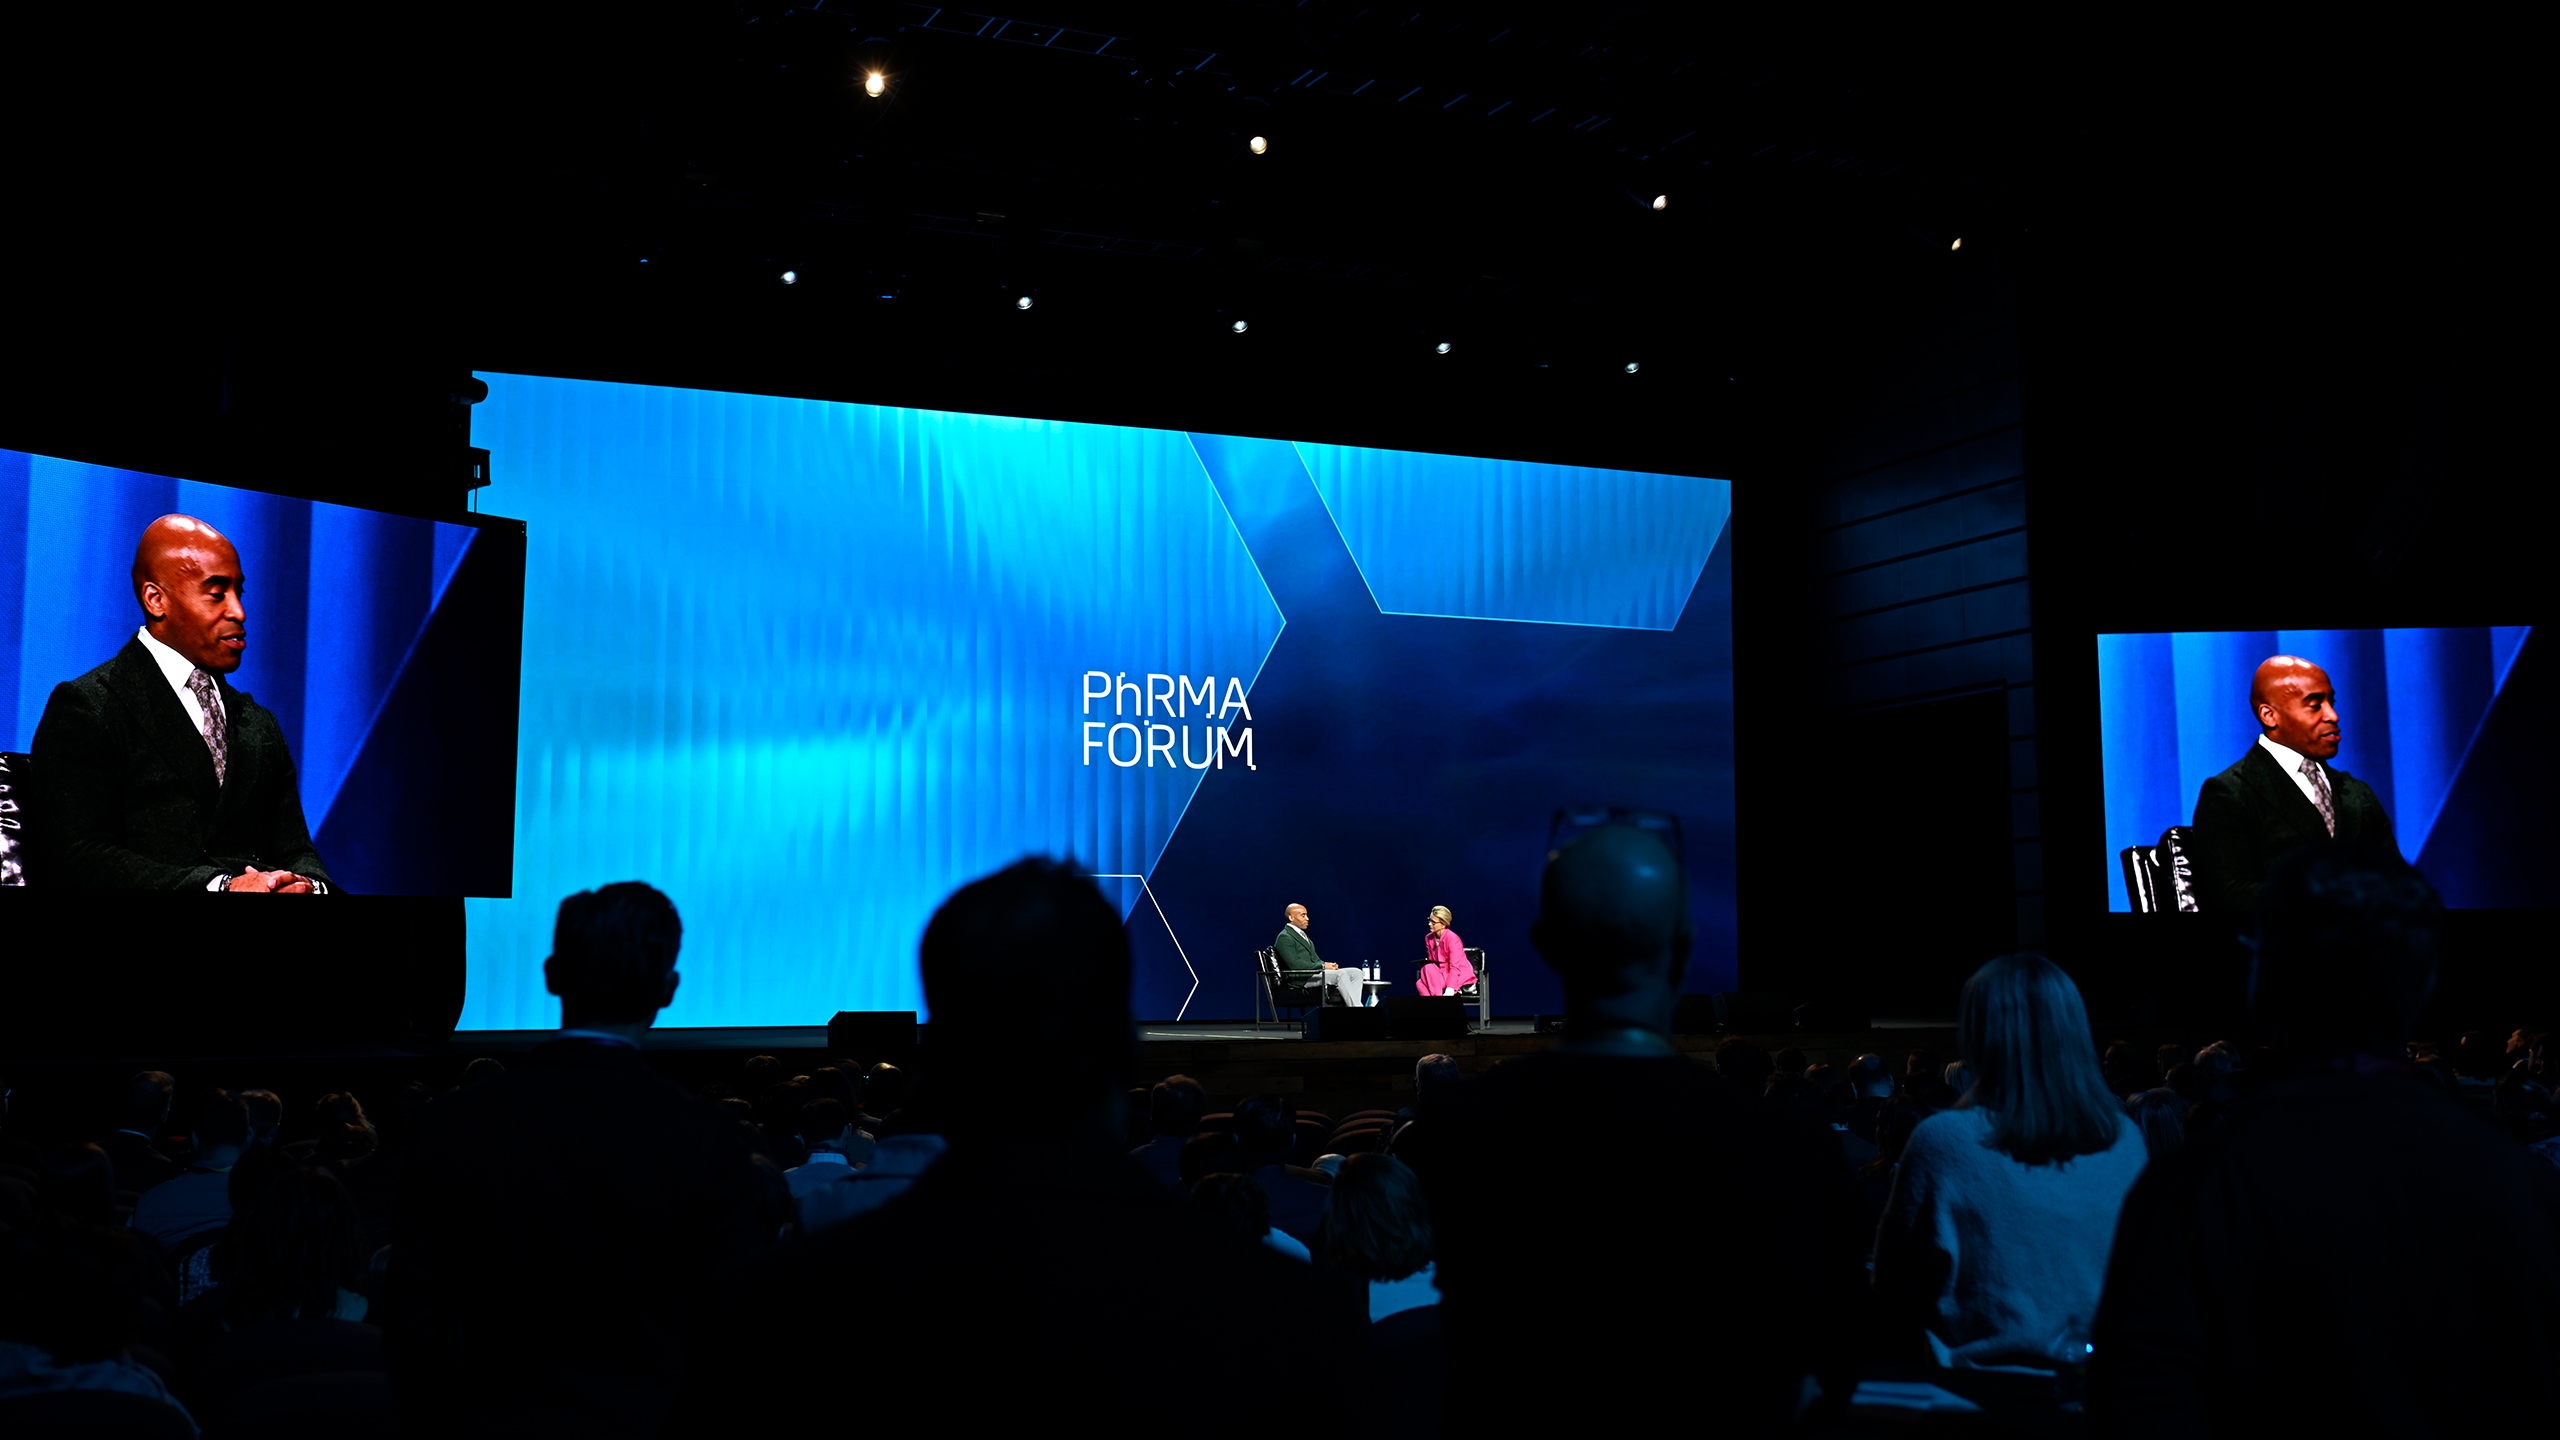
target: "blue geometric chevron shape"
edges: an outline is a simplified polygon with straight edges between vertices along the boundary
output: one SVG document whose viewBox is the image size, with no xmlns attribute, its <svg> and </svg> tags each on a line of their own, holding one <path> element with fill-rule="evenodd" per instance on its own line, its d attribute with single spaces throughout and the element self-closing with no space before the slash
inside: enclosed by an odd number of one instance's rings
<svg viewBox="0 0 2560 1440">
<path fill-rule="evenodd" d="M 560 897 L 601 883 L 644 876 L 666 889 L 685 919 L 684 982 L 664 1024 L 799 1024 L 841 1009 L 924 1009 L 914 958 L 925 922 L 954 888 L 1031 853 L 1074 858 L 1088 872 L 1149 874 L 1205 774 L 1218 773 L 1216 720 L 1194 686 L 1241 702 L 1284 621 L 1188 441 L 1180 432 L 495 374 L 474 418 L 475 441 L 506 457 L 501 507 L 529 523 L 515 899 L 469 902 L 470 979 L 464 1028 L 552 1024 L 539 972 Z M 1115 885 L 1125 920 L 1145 888 Z"/>
<path fill-rule="evenodd" d="M 1303 443 L 1295 446 L 1380 610 L 1387 613 L 1667 630 L 1676 624 L 1732 511 L 1731 482 L 1707 478 Z"/>
</svg>

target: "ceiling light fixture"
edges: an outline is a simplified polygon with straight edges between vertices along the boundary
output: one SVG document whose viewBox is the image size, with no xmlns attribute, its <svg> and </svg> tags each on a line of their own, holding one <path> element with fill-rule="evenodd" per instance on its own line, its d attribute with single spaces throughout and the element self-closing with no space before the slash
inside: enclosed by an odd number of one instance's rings
<svg viewBox="0 0 2560 1440">
<path fill-rule="evenodd" d="M 1268 143 L 1265 137 L 1257 135 L 1249 140 L 1248 147 L 1253 154 L 1260 155 L 1267 153 Z"/>
<path fill-rule="evenodd" d="M 1452 352 L 1452 345 L 1448 342 L 1444 341 L 1437 344 L 1435 348 L 1435 353 L 1442 355 L 1446 355 Z"/>
<path fill-rule="evenodd" d="M 1625 373 L 1632 374 L 1638 373 L 1640 367 L 1638 362 L 1628 362 L 1624 367 Z"/>
<path fill-rule="evenodd" d="M 1027 295 L 1018 298 L 1015 303 L 1018 310 L 1027 310 L 1033 307 L 1033 298 Z"/>
<path fill-rule="evenodd" d="M 1651 208 L 1658 212 L 1667 210 L 1667 195 L 1658 195 L 1651 201 Z"/>
<path fill-rule="evenodd" d="M 885 77 L 881 72 L 873 71 L 867 74 L 864 83 L 864 90 L 869 96 L 878 97 L 884 94 L 886 87 Z"/>
<path fill-rule="evenodd" d="M 1248 323 L 1244 320 L 1240 319 L 1232 323 L 1232 332 L 1239 334 L 1247 333 Z"/>
<path fill-rule="evenodd" d="M 1950 247 L 1951 251 L 1956 251 L 1961 249 L 1963 242 L 1962 238 L 1960 237 L 1953 241 Z"/>
<path fill-rule="evenodd" d="M 779 277 L 782 283 L 786 285 L 795 284 L 798 277 L 795 270 L 785 270 Z"/>
</svg>

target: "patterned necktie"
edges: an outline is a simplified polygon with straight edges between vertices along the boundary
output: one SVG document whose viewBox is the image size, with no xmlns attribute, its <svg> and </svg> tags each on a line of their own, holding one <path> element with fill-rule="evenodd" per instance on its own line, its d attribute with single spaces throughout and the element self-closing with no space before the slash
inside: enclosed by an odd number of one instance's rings
<svg viewBox="0 0 2560 1440">
<path fill-rule="evenodd" d="M 208 747 L 219 785 L 225 782 L 227 767 L 227 730 L 223 710 L 219 702 L 214 678 L 200 667 L 192 671 L 188 681 L 189 688 L 198 699 L 204 714 L 203 736 Z"/>
<path fill-rule="evenodd" d="M 2305 758 L 2300 769 L 2309 781 L 2316 804 L 2330 835 L 2334 838 L 2336 833 L 2335 815 L 2330 791 L 2321 767 L 2311 759 Z"/>
</svg>

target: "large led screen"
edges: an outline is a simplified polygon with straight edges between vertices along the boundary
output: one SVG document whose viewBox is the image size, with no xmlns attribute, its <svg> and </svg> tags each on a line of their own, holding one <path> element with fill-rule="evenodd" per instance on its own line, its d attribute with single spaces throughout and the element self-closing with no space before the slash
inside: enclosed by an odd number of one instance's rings
<svg viewBox="0 0 2560 1440">
<path fill-rule="evenodd" d="M 473 425 L 498 477 L 488 503 L 530 524 L 515 899 L 471 901 L 466 1029 L 557 1024 L 540 976 L 559 897 L 606 882 L 642 878 L 670 894 L 686 925 L 671 1026 L 816 1024 L 839 1010 L 923 1009 L 914 951 L 929 914 L 958 885 L 1028 854 L 1070 858 L 1094 873 L 1128 918 L 1141 1020 L 1242 1018 L 1254 1001 L 1254 959 L 1300 902 L 1321 956 L 1412 985 L 1429 907 L 1450 906 L 1464 944 L 1483 949 L 1501 1013 L 1559 1009 L 1557 988 L 1526 942 L 1550 820 L 1559 805 L 1636 805 L 1678 814 L 1700 933 L 1689 988 L 1732 989 L 1734 967 L 1729 484 L 1713 479 L 492 373 Z"/>
<path fill-rule="evenodd" d="M 255 868 L 309 876 L 330 894 L 505 895 L 509 891 L 521 535 L 510 525 L 482 520 L 443 522 L 14 451 L 0 451 L 0 751 L 17 752 L 0 848 L 8 852 L 3 881 L 38 889 L 197 889 Z M 177 589 L 209 606 L 201 615 L 137 595 L 136 558 L 145 534 L 176 529 L 219 552 L 224 564 Z M 157 666 L 197 641 L 215 644 L 205 682 L 228 719 L 218 765 L 184 658 L 171 678 Z"/>
<path fill-rule="evenodd" d="M 2210 870 L 2272 863 L 2277 850 L 2347 825 L 2361 842 L 2392 846 L 2429 877 L 2451 907 L 2538 907 L 2554 902 L 2545 816 L 2552 799 L 2546 741 L 2534 728 L 2550 662 L 2532 626 L 2103 634 L 2097 637 L 2109 908 L 2131 909 L 2121 851 L 2156 844 L 2170 827 L 2190 828 L 2202 910 L 2227 890 Z M 2303 675 L 2303 724 L 2321 758 L 2282 744 L 2283 711 L 2260 712 L 2260 693 L 2287 671 Z M 2320 779 L 2294 774 L 2306 758 L 2319 759 Z"/>
</svg>

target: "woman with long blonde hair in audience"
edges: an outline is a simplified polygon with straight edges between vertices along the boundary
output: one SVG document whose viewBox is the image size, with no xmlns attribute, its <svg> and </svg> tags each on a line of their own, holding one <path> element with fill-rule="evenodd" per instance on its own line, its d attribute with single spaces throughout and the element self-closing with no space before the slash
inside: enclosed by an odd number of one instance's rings
<svg viewBox="0 0 2560 1440">
<path fill-rule="evenodd" d="M 2097 1307 L 2118 1211 L 2147 1159 L 2143 1133 L 2108 1090 L 2079 991 L 2066 974 L 2043 956 L 2021 953 L 1992 960 L 1965 982 L 1959 1005 L 1959 1040 L 1969 1085 L 1953 1108 L 1928 1116 L 1910 1133 L 1875 1241 L 1874 1284 L 1887 1317 L 1922 1332 L 1937 1363 L 1957 1367 L 2049 1370 L 2081 1360 Z"/>
</svg>

